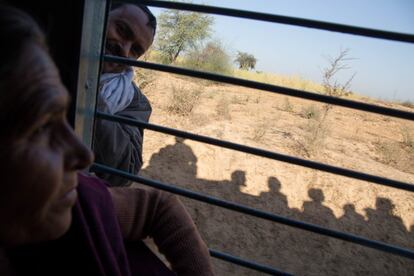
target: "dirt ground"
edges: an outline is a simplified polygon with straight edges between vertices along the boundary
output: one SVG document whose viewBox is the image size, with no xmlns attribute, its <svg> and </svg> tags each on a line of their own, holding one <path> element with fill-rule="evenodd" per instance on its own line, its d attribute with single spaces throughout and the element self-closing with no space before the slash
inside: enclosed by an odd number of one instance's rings
<svg viewBox="0 0 414 276">
<path fill-rule="evenodd" d="M 143 90 L 153 105 L 152 123 L 304 158 L 411 183 L 414 183 L 414 123 L 344 108 L 330 106 L 261 91 L 191 79 L 162 73 L 152 73 L 151 79 Z M 339 176 L 289 164 L 162 134 L 146 130 L 143 156 L 145 162 L 141 175 L 276 214 L 347 232 L 413 249 L 414 245 L 414 194 L 409 192 Z M 413 275 L 414 261 L 401 257 L 245 215 L 188 199 L 182 198 L 206 242 L 210 248 L 255 261 L 297 275 Z M 213 258 L 216 275 L 263 275 L 252 270 L 239 267 Z M 173 106 L 174 99 L 182 91 L 193 96 L 189 101 L 190 111 L 177 110 L 177 106 Z M 358 98 L 365 101 L 410 111 L 414 110 L 400 105 Z"/>
</svg>

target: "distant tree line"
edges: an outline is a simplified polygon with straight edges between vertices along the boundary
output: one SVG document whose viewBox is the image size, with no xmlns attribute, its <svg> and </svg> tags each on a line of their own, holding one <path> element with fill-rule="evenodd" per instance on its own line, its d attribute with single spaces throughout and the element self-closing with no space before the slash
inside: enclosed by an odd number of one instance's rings
<svg viewBox="0 0 414 276">
<path fill-rule="evenodd" d="M 214 22 L 214 18 L 209 15 L 193 12 L 174 10 L 167 10 L 160 14 L 158 18 L 158 24 L 159 28 L 154 48 L 158 53 L 158 57 L 159 61 L 165 64 L 170 64 L 179 62 L 189 68 L 203 70 L 212 72 L 228 74 L 232 72 L 234 62 L 238 65 L 239 69 L 246 70 L 254 70 L 258 60 L 251 54 L 239 51 L 237 53 L 236 59 L 233 61 L 229 54 L 220 42 L 216 40 L 211 40 L 212 29 L 211 28 Z"/>
<path fill-rule="evenodd" d="M 158 20 L 158 30 L 154 47 L 157 52 L 157 61 L 166 64 L 178 63 L 188 68 L 224 74 L 230 74 L 233 70 L 233 62 L 237 65 L 239 69 L 248 71 L 256 68 L 257 60 L 254 55 L 246 52 L 238 51 L 234 60 L 230 57 L 231 56 L 219 40 L 211 40 L 212 30 L 212 26 L 214 23 L 214 18 L 207 14 L 177 10 L 166 10 L 159 15 Z M 337 81 L 336 76 L 339 72 L 350 68 L 347 63 L 353 59 L 348 57 L 349 53 L 349 49 L 342 49 L 336 57 L 328 59 L 329 64 L 323 71 L 323 77 L 322 84 L 326 95 L 339 97 L 343 96 L 347 96 L 351 94 L 350 85 L 355 75 L 355 72 L 345 83 Z"/>
</svg>

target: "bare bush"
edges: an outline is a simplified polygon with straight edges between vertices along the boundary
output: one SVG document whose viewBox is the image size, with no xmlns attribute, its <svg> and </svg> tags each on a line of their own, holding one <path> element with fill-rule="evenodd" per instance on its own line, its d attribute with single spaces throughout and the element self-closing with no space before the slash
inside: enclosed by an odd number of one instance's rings
<svg viewBox="0 0 414 276">
<path fill-rule="evenodd" d="M 328 65 L 323 71 L 323 85 L 325 94 L 331 96 L 336 96 L 338 97 L 343 96 L 347 96 L 353 93 L 350 90 L 350 85 L 352 81 L 356 74 L 355 71 L 348 79 L 345 83 L 340 83 L 335 77 L 339 72 L 345 70 L 350 69 L 347 62 L 354 59 L 348 57 L 349 53 L 349 49 L 341 49 L 338 55 L 334 58 L 328 58 Z"/>
<path fill-rule="evenodd" d="M 325 104 L 322 110 L 318 109 L 313 105 L 311 105 L 302 110 L 302 117 L 309 119 L 305 128 L 307 132 L 305 134 L 303 143 L 305 152 L 309 156 L 317 154 L 317 149 L 322 148 L 324 142 L 329 132 L 329 128 L 326 124 L 326 119 L 330 110 L 334 107 L 330 104 Z M 355 75 L 355 73 L 344 83 L 339 82 L 336 78 L 336 76 L 339 72 L 350 68 L 347 63 L 347 62 L 353 59 L 348 57 L 349 53 L 349 49 L 340 50 L 339 54 L 334 58 L 328 58 L 329 65 L 323 70 L 323 84 L 325 95 L 337 97 L 346 96 L 351 94 L 350 85 Z"/>
</svg>

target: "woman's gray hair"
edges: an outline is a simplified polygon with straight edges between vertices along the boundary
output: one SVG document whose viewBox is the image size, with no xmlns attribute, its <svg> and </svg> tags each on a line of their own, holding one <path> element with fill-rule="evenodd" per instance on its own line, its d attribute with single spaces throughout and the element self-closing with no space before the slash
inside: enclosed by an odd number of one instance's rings
<svg viewBox="0 0 414 276">
<path fill-rule="evenodd" d="M 35 45 L 43 49 L 47 52 L 45 37 L 37 23 L 26 13 L 11 6 L 0 3 L 0 36 L 2 40 L 0 44 L 0 124 L 4 130 L 8 127 L 12 127 L 14 121 L 12 111 L 16 104 L 16 100 L 22 97 L 19 93 L 19 89 L 25 84 L 25 80 L 19 79 L 21 72 L 27 71 L 27 65 L 24 59 L 24 54 L 29 48 Z M 17 93 L 9 93 L 14 90 Z"/>
<path fill-rule="evenodd" d="M 33 43 L 37 44 L 46 50 L 47 48 L 44 35 L 37 23 L 28 15 L 24 12 L 13 7 L 4 4 L 0 4 L 0 36 L 2 40 L 0 44 L 0 82 L 3 82 L 5 75 L 9 73 L 15 66 L 18 59 L 22 52 L 22 49 L 30 43 Z"/>
</svg>

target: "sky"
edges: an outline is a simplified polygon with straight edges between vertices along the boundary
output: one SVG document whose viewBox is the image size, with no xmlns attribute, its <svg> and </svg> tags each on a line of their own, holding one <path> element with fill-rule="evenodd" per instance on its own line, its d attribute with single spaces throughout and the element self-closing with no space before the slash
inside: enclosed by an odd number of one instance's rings
<svg viewBox="0 0 414 276">
<path fill-rule="evenodd" d="M 345 82 L 355 73 L 350 89 L 357 93 L 380 99 L 396 101 L 414 101 L 414 44 L 357 36 L 274 23 L 270 23 L 225 16 L 214 16 L 214 21 L 212 39 L 219 40 L 233 57 L 240 51 L 252 54 L 257 58 L 256 70 L 285 75 L 293 75 L 321 83 L 323 69 L 327 67 L 329 58 L 335 58 L 343 48 L 349 50 L 348 57 L 353 58 L 347 62 L 349 69 L 337 73 L 338 81 Z M 345 1 L 335 0 L 201 0 L 193 0 L 194 3 L 262 12 L 344 24 L 405 33 L 414 34 L 414 0 L 349 0 Z M 151 8 L 156 16 L 163 9 Z"/>
</svg>

